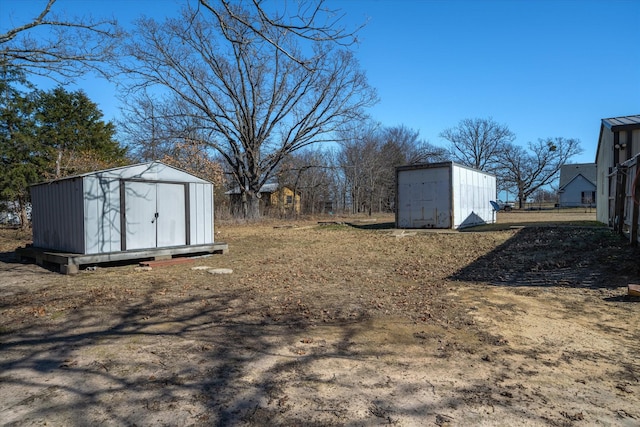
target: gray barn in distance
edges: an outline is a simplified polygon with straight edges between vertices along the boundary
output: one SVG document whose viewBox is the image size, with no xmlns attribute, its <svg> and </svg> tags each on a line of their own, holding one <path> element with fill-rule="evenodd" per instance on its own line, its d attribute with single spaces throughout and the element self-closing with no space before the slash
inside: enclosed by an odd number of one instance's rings
<svg viewBox="0 0 640 427">
<path fill-rule="evenodd" d="M 437 163 L 409 165 L 396 168 L 396 228 L 427 228 L 456 229 L 495 222 L 495 213 L 490 202 L 497 200 L 496 176 L 448 161 Z"/>
<path fill-rule="evenodd" d="M 214 243 L 213 184 L 176 168 L 155 161 L 146 163 L 87 173 L 31 186 L 33 239 L 33 246 L 19 253 L 20 256 L 61 264 L 61 272 L 71 274 L 77 272 L 80 265 L 140 258 L 166 259 L 174 255 L 210 252 L 225 252 L 228 245 Z"/>
</svg>

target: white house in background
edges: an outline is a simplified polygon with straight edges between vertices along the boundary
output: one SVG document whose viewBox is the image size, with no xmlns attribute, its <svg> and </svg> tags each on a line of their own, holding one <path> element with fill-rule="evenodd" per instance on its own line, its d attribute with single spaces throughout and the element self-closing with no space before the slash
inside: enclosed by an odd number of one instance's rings
<svg viewBox="0 0 640 427">
<path fill-rule="evenodd" d="M 597 171 L 595 163 L 585 163 L 583 164 L 567 164 L 562 166 L 560 172 L 559 203 L 561 207 L 578 207 L 587 206 L 591 207 L 596 206 L 596 191 Z"/>
<path fill-rule="evenodd" d="M 611 226 L 618 226 L 622 232 L 622 221 L 616 222 L 616 217 L 623 216 L 624 199 L 620 198 L 616 201 L 616 185 L 624 186 L 622 180 L 626 181 L 627 174 L 623 172 L 625 168 L 619 168 L 620 165 L 640 154 L 640 115 L 628 116 L 602 119 L 596 156 L 597 174 L 597 187 L 596 202 L 597 220 Z"/>
</svg>

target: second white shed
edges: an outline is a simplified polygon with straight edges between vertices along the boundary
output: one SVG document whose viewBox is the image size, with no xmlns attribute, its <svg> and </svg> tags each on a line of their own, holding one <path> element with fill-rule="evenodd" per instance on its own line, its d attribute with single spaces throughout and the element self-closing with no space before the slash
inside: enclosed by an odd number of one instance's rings
<svg viewBox="0 0 640 427">
<path fill-rule="evenodd" d="M 396 228 L 425 228 L 456 229 L 495 222 L 495 214 L 490 202 L 497 199 L 496 176 L 451 162 L 434 163 L 403 166 L 396 168 Z"/>
</svg>

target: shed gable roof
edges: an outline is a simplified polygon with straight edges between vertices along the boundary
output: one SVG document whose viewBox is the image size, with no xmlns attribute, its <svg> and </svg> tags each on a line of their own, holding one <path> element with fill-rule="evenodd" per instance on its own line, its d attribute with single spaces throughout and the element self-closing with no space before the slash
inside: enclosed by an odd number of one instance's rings
<svg viewBox="0 0 640 427">
<path fill-rule="evenodd" d="M 175 180 L 176 175 L 180 182 L 186 182 L 207 183 L 209 182 L 178 168 L 171 166 L 159 161 L 149 161 L 151 162 L 141 163 L 108 169 L 88 172 L 81 174 L 65 177 L 55 180 L 34 184 L 34 186 L 75 179 L 96 176 L 103 178 L 112 179 L 122 178 L 123 179 L 144 179 L 144 175 L 148 173 L 154 175 L 171 173 L 172 177 L 170 180 Z"/>
</svg>

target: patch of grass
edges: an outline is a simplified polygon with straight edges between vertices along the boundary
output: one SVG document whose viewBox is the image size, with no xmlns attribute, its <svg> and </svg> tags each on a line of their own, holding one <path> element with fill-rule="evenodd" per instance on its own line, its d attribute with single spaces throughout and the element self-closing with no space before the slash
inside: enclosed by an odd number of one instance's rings
<svg viewBox="0 0 640 427">
<path fill-rule="evenodd" d="M 23 230 L 19 228 L 10 228 L 4 227 L 0 229 L 0 252 L 13 252 L 16 248 L 25 246 L 32 241 L 32 237 L 31 230 Z"/>
<path fill-rule="evenodd" d="M 50 319 L 53 320 L 57 320 L 65 316 L 65 311 L 61 310 L 59 310 L 54 312 L 50 315 Z"/>
</svg>

